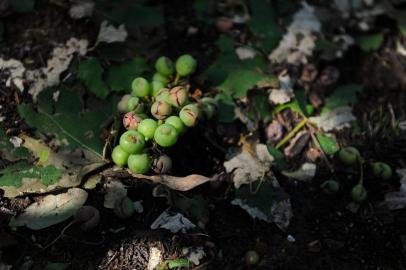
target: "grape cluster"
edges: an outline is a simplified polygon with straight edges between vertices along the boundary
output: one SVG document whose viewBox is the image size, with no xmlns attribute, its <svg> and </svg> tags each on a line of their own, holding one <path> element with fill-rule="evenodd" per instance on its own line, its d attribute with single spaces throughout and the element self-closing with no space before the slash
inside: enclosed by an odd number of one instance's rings
<svg viewBox="0 0 406 270">
<path fill-rule="evenodd" d="M 162 56 L 155 63 L 156 72 L 152 77 L 151 82 L 141 76 L 133 79 L 131 95 L 124 95 L 118 105 L 119 112 L 124 113 L 123 124 L 126 130 L 119 139 L 119 143 L 112 151 L 112 161 L 119 166 L 127 166 L 133 173 L 147 173 L 151 168 L 157 173 L 167 173 L 172 167 L 171 157 L 161 153 L 163 152 L 159 147 L 166 148 L 174 145 L 187 128 L 195 126 L 200 118 L 204 116 L 208 119 L 212 118 L 217 108 L 216 102 L 212 97 L 195 98 L 196 102 L 191 102 L 185 79 L 196 71 L 197 61 L 190 55 L 185 54 L 179 57 L 174 64 L 168 57 Z M 152 141 L 152 147 L 146 148 L 147 144 Z"/>
</svg>

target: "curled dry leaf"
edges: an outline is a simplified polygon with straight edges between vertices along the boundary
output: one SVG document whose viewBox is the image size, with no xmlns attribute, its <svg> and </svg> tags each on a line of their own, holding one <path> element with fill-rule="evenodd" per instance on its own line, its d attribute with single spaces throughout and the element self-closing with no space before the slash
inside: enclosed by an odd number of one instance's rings
<svg viewBox="0 0 406 270">
<path fill-rule="evenodd" d="M 82 0 L 72 5 L 69 11 L 69 15 L 74 19 L 78 19 L 86 17 L 90 17 L 93 13 L 94 7 L 95 7 L 95 3 L 92 1 Z"/>
<path fill-rule="evenodd" d="M 0 70 L 3 72 L 7 70 L 10 74 L 7 80 L 6 81 L 6 86 L 9 87 L 13 84 L 22 92 L 24 89 L 23 81 L 23 77 L 25 70 L 23 63 L 19 61 L 14 59 L 6 60 L 0 58 Z"/>
<path fill-rule="evenodd" d="M 402 209 L 406 208 L 406 169 L 399 169 L 395 172 L 401 177 L 400 182 L 401 186 L 399 187 L 399 191 L 391 192 L 385 194 L 385 199 L 383 203 L 381 204 L 391 210 L 395 210 Z"/>
<path fill-rule="evenodd" d="M 187 191 L 192 189 L 207 182 L 212 181 L 216 181 L 219 177 L 216 175 L 212 177 L 208 177 L 196 174 L 189 175 L 184 177 L 179 177 L 167 175 L 154 175 L 150 176 L 141 174 L 131 174 L 137 178 L 150 180 L 151 182 L 164 185 L 168 187 L 173 190 L 183 191 Z"/>
<path fill-rule="evenodd" d="M 104 207 L 111 209 L 113 209 L 118 201 L 124 197 L 127 196 L 127 187 L 119 181 L 111 181 L 106 184 L 106 186 L 107 192 L 104 198 Z"/>
<path fill-rule="evenodd" d="M 304 130 L 296 134 L 296 135 L 290 142 L 288 146 L 284 149 L 284 153 L 286 157 L 292 158 L 296 156 L 301 153 L 303 149 L 307 146 L 308 142 L 309 142 L 310 136 L 309 132 L 305 130 Z"/>
<path fill-rule="evenodd" d="M 316 173 L 316 165 L 312 163 L 304 163 L 298 170 L 290 172 L 286 171 L 282 171 L 282 174 L 290 178 L 291 178 L 302 181 L 308 181 L 313 179 Z"/>
<path fill-rule="evenodd" d="M 347 106 L 342 106 L 335 109 L 329 112 L 325 113 L 320 116 L 314 117 L 310 117 L 309 120 L 320 128 L 327 132 L 334 130 L 340 130 L 346 127 L 349 127 L 349 122 L 356 120 L 355 116 L 352 113 L 351 107 Z"/>
<path fill-rule="evenodd" d="M 181 214 L 179 213 L 172 213 L 166 210 L 151 224 L 150 228 L 153 229 L 157 229 L 161 228 L 166 229 L 172 232 L 173 233 L 181 232 L 185 234 L 187 230 L 192 229 L 196 227 L 192 222 Z"/>
<path fill-rule="evenodd" d="M 127 39 L 128 34 L 125 28 L 124 24 L 122 24 L 118 27 L 117 28 L 112 25 L 110 25 L 106 20 L 101 23 L 101 24 L 99 33 L 96 41 L 95 46 L 102 42 L 109 43 L 119 42 L 123 42 Z"/>
<path fill-rule="evenodd" d="M 100 213 L 98 209 L 92 206 L 83 206 L 77 210 L 74 216 L 75 222 L 80 224 L 80 228 L 84 231 L 90 230 L 94 228 L 99 224 L 100 220 Z"/>
<path fill-rule="evenodd" d="M 266 130 L 267 142 L 272 144 L 277 142 L 282 139 L 284 133 L 283 132 L 283 127 L 278 121 L 274 120 L 268 125 L 268 126 Z"/>
<path fill-rule="evenodd" d="M 80 207 L 86 202 L 88 195 L 86 191 L 78 188 L 72 188 L 65 193 L 54 195 L 48 195 L 27 207 L 23 213 L 14 219 L 12 219 L 9 225 L 14 227 L 19 226 L 26 226 L 31 229 L 35 230 L 39 230 L 66 220 L 75 214 Z"/>
</svg>

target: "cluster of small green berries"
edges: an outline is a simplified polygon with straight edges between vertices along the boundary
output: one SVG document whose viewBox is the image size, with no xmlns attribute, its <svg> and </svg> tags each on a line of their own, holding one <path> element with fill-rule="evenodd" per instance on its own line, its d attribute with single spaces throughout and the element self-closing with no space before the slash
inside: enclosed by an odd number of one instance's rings
<svg viewBox="0 0 406 270">
<path fill-rule="evenodd" d="M 362 172 L 363 172 L 365 162 L 360 153 L 355 147 L 350 146 L 342 149 L 338 152 L 338 158 L 343 165 L 350 166 L 354 166 L 359 165 Z M 369 166 L 373 175 L 377 178 L 384 180 L 389 180 L 392 176 L 392 168 L 388 164 L 381 162 L 370 162 Z M 363 174 L 360 171 L 361 177 L 358 183 L 352 188 L 350 193 L 351 197 L 354 202 L 359 203 L 363 202 L 367 197 L 367 192 L 363 184 Z M 333 180 L 327 180 L 321 184 L 321 187 L 325 193 L 331 194 L 336 192 L 339 190 L 340 186 L 338 182 Z"/>
<path fill-rule="evenodd" d="M 152 77 L 152 82 L 142 77 L 138 77 L 133 80 L 131 95 L 124 95 L 118 105 L 119 112 L 124 113 L 123 124 L 126 130 L 120 137 L 119 144 L 112 150 L 112 161 L 119 166 L 127 166 L 133 173 L 147 173 L 151 168 L 157 173 L 166 173 L 172 168 L 172 162 L 169 156 L 162 154 L 147 154 L 146 146 L 149 141 L 153 142 L 152 152 L 158 146 L 165 148 L 173 146 L 188 127 L 194 127 L 200 118 L 204 116 L 208 119 L 212 118 L 215 113 L 217 106 L 216 102 L 213 98 L 205 97 L 194 102 L 190 102 L 188 88 L 185 83 L 185 79 L 196 71 L 197 61 L 190 55 L 181 55 L 174 64 L 168 57 L 163 56 L 157 59 L 155 66 L 156 73 Z M 163 151 L 155 151 L 161 153 Z"/>
</svg>

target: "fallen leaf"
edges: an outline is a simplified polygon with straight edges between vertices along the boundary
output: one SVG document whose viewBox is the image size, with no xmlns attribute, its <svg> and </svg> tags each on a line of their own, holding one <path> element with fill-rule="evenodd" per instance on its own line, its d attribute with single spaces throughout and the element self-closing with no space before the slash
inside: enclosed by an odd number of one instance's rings
<svg viewBox="0 0 406 270">
<path fill-rule="evenodd" d="M 321 128 L 326 132 L 336 130 L 340 130 L 346 127 L 350 126 L 349 122 L 356 120 L 355 116 L 352 113 L 351 107 L 347 106 L 343 106 L 333 109 L 332 111 L 324 113 L 320 116 L 314 117 L 309 117 L 309 121 Z"/>
<path fill-rule="evenodd" d="M 298 170 L 290 172 L 286 171 L 282 171 L 282 174 L 286 176 L 287 177 L 302 181 L 308 181 L 313 179 L 316 173 L 316 165 L 312 163 L 304 163 Z"/>
<path fill-rule="evenodd" d="M 303 149 L 307 146 L 310 138 L 310 135 L 308 131 L 304 130 L 295 135 L 295 137 L 291 139 L 288 146 L 284 149 L 284 153 L 286 157 L 292 158 L 296 156 L 301 153 Z"/>
<path fill-rule="evenodd" d="M 229 155 L 230 156 L 224 164 L 227 173 L 233 173 L 233 179 L 234 185 L 237 189 L 242 185 L 262 179 L 270 169 L 271 165 L 274 160 L 273 156 L 269 152 L 267 146 L 263 144 L 256 144 L 254 147 L 254 153 L 252 153 L 245 148 L 236 150 L 237 149 L 232 149 Z"/>
<path fill-rule="evenodd" d="M 149 251 L 149 257 L 148 261 L 147 270 L 156 270 L 161 263 L 163 259 L 162 251 L 159 249 L 155 247 L 151 247 Z"/>
<path fill-rule="evenodd" d="M 268 126 L 266 130 L 267 142 L 270 143 L 276 143 L 280 140 L 282 139 L 284 133 L 283 131 L 283 127 L 278 121 L 274 120 L 268 125 Z"/>
<path fill-rule="evenodd" d="M 104 207 L 111 209 L 113 209 L 117 201 L 126 196 L 127 196 L 127 187 L 119 181 L 111 181 L 106 184 L 106 189 L 107 191 L 104 197 Z"/>
<path fill-rule="evenodd" d="M 86 191 L 78 188 L 72 188 L 65 193 L 54 195 L 47 195 L 40 200 L 28 206 L 22 214 L 11 220 L 9 226 L 15 227 L 18 226 L 26 226 L 31 229 L 35 230 L 39 230 L 64 221 L 73 216 L 78 209 L 86 202 L 88 195 Z"/>
<path fill-rule="evenodd" d="M 194 174 L 183 177 L 179 177 L 167 175 L 151 175 L 151 176 L 140 174 L 132 174 L 135 178 L 146 179 L 158 184 L 162 184 L 168 187 L 173 190 L 183 191 L 187 191 L 192 189 L 207 182 L 212 181 L 217 181 L 217 176 L 210 177 L 206 177 L 201 175 Z"/>
<path fill-rule="evenodd" d="M 167 210 L 166 210 L 151 224 L 150 228 L 153 229 L 157 229 L 161 228 L 166 229 L 172 232 L 172 233 L 176 233 L 181 232 L 186 234 L 187 230 L 192 229 L 196 227 L 192 222 L 181 214 L 179 213 L 171 213 Z"/>
<path fill-rule="evenodd" d="M 253 59 L 256 55 L 256 51 L 254 49 L 247 47 L 237 47 L 235 51 L 240 60 Z"/>
<path fill-rule="evenodd" d="M 305 2 L 302 2 L 303 7 L 295 14 L 294 14 L 292 23 L 288 26 L 287 32 L 283 37 L 278 46 L 269 56 L 269 58 L 272 62 L 276 62 L 280 63 L 286 61 L 293 64 L 298 64 L 302 63 L 306 65 L 308 57 L 312 56 L 313 51 L 316 46 L 316 36 L 314 35 L 321 31 L 321 22 L 316 16 L 314 8 Z"/>
<path fill-rule="evenodd" d="M 401 177 L 400 182 L 401 186 L 399 187 L 399 191 L 386 193 L 384 202 L 380 205 L 382 205 L 386 206 L 389 210 L 395 210 L 402 209 L 406 208 L 406 169 L 400 169 L 396 170 L 397 174 Z"/>
<path fill-rule="evenodd" d="M 128 35 L 128 34 L 123 23 L 118 27 L 117 28 L 110 24 L 109 23 L 109 22 L 105 20 L 101 23 L 99 33 L 94 47 L 96 47 L 99 43 L 104 42 L 106 43 L 123 42 L 125 41 Z"/>
<path fill-rule="evenodd" d="M 197 246 L 199 247 L 187 247 L 182 249 L 182 254 L 188 257 L 186 258 L 193 263 L 195 265 L 199 265 L 201 260 L 206 256 L 206 254 L 203 247 L 201 246 Z"/>
<path fill-rule="evenodd" d="M 73 4 L 69 10 L 69 15 L 74 19 L 80 19 L 85 17 L 89 17 L 93 14 L 94 6 L 95 8 L 95 3 L 92 1 L 84 0 L 82 0 L 78 2 Z"/>
<path fill-rule="evenodd" d="M 6 87 L 11 87 L 12 82 L 21 92 L 25 89 L 24 88 L 23 81 L 25 69 L 23 63 L 15 59 L 5 60 L 1 58 L 0 59 L 0 70 L 3 72 L 8 71 L 10 74 L 7 80 L 6 81 Z"/>
</svg>

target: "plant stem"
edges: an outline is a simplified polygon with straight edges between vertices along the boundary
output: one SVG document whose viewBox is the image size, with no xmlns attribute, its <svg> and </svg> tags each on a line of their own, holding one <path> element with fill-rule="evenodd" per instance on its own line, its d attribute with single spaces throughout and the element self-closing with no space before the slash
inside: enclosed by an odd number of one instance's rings
<svg viewBox="0 0 406 270">
<path fill-rule="evenodd" d="M 180 78 L 180 76 L 177 72 L 174 82 L 175 87 L 176 86 Z"/>
<path fill-rule="evenodd" d="M 305 126 L 309 119 L 305 118 L 301 120 L 298 125 L 287 134 L 275 147 L 277 149 L 278 149 L 290 140 L 303 126 Z"/>
</svg>

